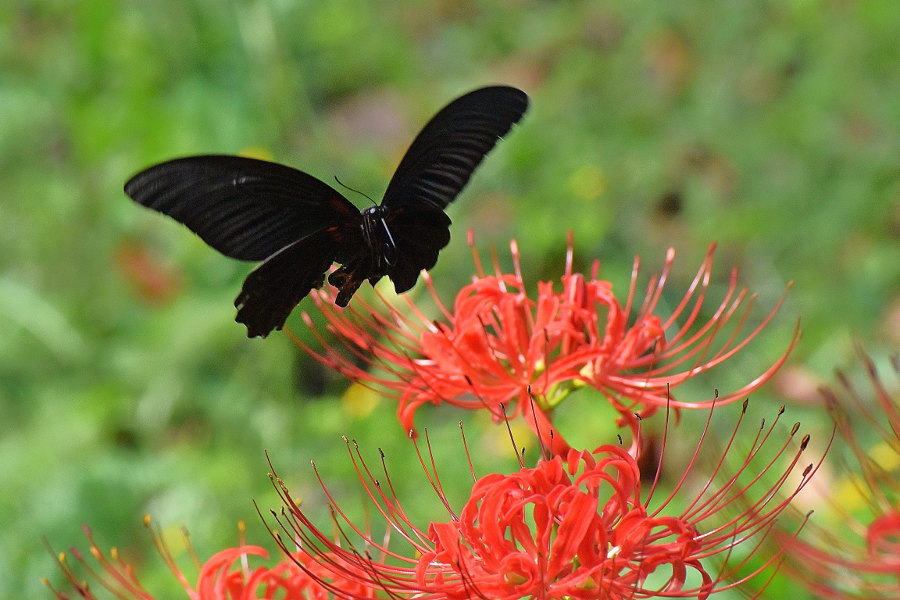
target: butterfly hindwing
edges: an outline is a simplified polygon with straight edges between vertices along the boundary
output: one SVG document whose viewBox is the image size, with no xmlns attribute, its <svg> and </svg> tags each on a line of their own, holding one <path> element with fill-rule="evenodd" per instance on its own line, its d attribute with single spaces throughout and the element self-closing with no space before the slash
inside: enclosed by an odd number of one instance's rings
<svg viewBox="0 0 900 600">
<path fill-rule="evenodd" d="M 323 230 L 292 243 L 267 259 L 246 277 L 241 290 L 234 303 L 238 311 L 235 320 L 246 325 L 248 337 L 265 336 L 274 329 L 281 329 L 294 307 L 315 288 L 322 286 L 326 272 L 333 263 L 337 243 L 329 231 Z"/>
<path fill-rule="evenodd" d="M 422 270 L 429 270 L 436 264 L 439 251 L 450 242 L 450 218 L 441 210 L 426 208 L 399 207 L 391 210 L 385 220 L 387 226 L 397 247 L 392 260 L 387 269 L 387 274 L 393 282 L 396 293 L 402 293 L 412 288 Z"/>
<path fill-rule="evenodd" d="M 151 167 L 132 177 L 125 185 L 125 192 L 138 203 L 163 213 L 184 224 L 211 246 L 229 257 L 245 260 L 263 260 L 299 239 L 326 228 L 358 223 L 359 212 L 349 201 L 325 183 L 305 173 L 280 164 L 245 157 L 225 155 L 203 155 L 172 160 Z"/>
</svg>

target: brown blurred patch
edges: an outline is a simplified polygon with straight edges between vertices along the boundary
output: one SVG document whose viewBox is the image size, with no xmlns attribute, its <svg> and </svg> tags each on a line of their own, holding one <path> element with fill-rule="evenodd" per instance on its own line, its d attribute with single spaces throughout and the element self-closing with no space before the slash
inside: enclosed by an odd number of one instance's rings
<svg viewBox="0 0 900 600">
<path fill-rule="evenodd" d="M 397 163 L 415 134 L 415 125 L 408 117 L 404 99 L 396 93 L 388 90 L 375 90 L 353 95 L 333 105 L 327 112 L 328 130 L 332 132 L 338 147 L 357 147 L 361 144 L 374 148 L 387 158 L 392 158 L 396 152 Z"/>
<path fill-rule="evenodd" d="M 542 61 L 540 56 L 532 54 L 528 50 L 526 53 L 508 56 L 493 64 L 491 70 L 497 77 L 496 81 L 485 81 L 484 84 L 503 84 L 517 87 L 530 94 L 539 87 L 552 71 L 553 65 Z M 528 119 L 527 112 L 524 119 Z"/>
<path fill-rule="evenodd" d="M 900 202 L 897 202 L 893 207 L 886 219 L 886 234 L 893 238 L 900 238 Z"/>
<path fill-rule="evenodd" d="M 508 231 L 515 218 L 515 202 L 510 196 L 498 192 L 481 194 L 479 198 L 471 198 L 466 204 L 466 221 L 470 223 L 476 223 L 480 231 L 499 233 Z M 462 237 L 457 229 L 456 235 Z"/>
<path fill-rule="evenodd" d="M 662 456 L 662 449 L 661 436 L 657 433 L 642 432 L 641 443 L 641 449 L 637 459 L 641 481 L 646 484 L 651 484 L 657 479 L 657 471 L 662 471 L 660 464 Z"/>
<path fill-rule="evenodd" d="M 644 49 L 644 63 L 652 81 L 664 92 L 673 95 L 680 93 L 688 82 L 692 74 L 693 56 L 686 42 L 682 36 L 671 30 L 664 30 L 650 37 Z"/>
<path fill-rule="evenodd" d="M 681 189 L 674 187 L 661 193 L 654 202 L 653 210 L 650 214 L 650 234 L 657 239 L 666 240 L 668 244 L 679 245 L 683 243 L 688 244 L 695 243 L 689 241 L 691 237 L 691 231 L 685 219 L 681 218 L 686 205 L 686 199 Z M 683 175 L 675 179 L 684 180 Z"/>
<path fill-rule="evenodd" d="M 661 195 L 656 201 L 655 211 L 658 216 L 664 219 L 674 219 L 681 213 L 683 205 L 683 200 L 682 193 L 677 190 L 669 190 Z"/>
<path fill-rule="evenodd" d="M 699 175 L 705 184 L 721 198 L 725 199 L 733 197 L 738 182 L 739 174 L 732 162 L 726 156 L 717 153 L 701 144 L 695 144 L 684 149 L 680 155 L 679 168 L 683 173 Z"/>
<path fill-rule="evenodd" d="M 605 51 L 617 48 L 624 37 L 626 29 L 622 16 L 616 11 L 604 6 L 594 6 L 592 11 L 585 19 L 583 30 L 583 35 L 588 46 L 596 49 Z"/>
<path fill-rule="evenodd" d="M 819 390 L 826 382 L 810 370 L 800 366 L 788 366 L 781 369 L 773 380 L 774 385 L 779 394 L 793 401 L 808 405 L 818 404 L 823 400 Z"/>
<path fill-rule="evenodd" d="M 784 83 L 777 75 L 758 66 L 750 66 L 743 70 L 738 79 L 738 92 L 741 98 L 753 105 L 764 105 L 772 101 L 783 93 Z"/>
<path fill-rule="evenodd" d="M 894 344 L 900 345 L 900 296 L 898 296 L 888 303 L 881 320 L 882 323 L 881 330 L 888 341 Z"/>
</svg>

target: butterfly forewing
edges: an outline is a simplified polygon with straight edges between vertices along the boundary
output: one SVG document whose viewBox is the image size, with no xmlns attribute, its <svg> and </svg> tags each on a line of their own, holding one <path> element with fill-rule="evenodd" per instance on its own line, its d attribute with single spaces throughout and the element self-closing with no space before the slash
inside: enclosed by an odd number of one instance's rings
<svg viewBox="0 0 900 600">
<path fill-rule="evenodd" d="M 263 260 L 297 240 L 327 228 L 339 226 L 357 226 L 360 212 L 337 191 L 314 177 L 280 164 L 238 156 L 222 155 L 207 155 L 176 159 L 153 166 L 137 174 L 126 183 L 124 191 L 138 203 L 168 215 L 188 227 L 211 246 L 229 257 L 245 260 Z"/>
<path fill-rule="evenodd" d="M 400 205 L 429 206 L 442 210 L 456 198 L 484 157 L 523 115 L 529 105 L 527 95 L 519 89 L 505 86 L 496 86 L 478 89 L 455 100 L 440 111 L 428 122 L 407 150 L 387 188 L 382 204 L 391 207 Z"/>
<path fill-rule="evenodd" d="M 456 99 L 436 114 L 421 131 L 406 152 L 388 186 L 382 204 L 386 211 L 385 224 L 396 247 L 393 254 L 396 258 L 387 268 L 387 273 L 394 283 L 396 292 L 401 293 L 414 286 L 420 271 L 434 267 L 439 252 L 450 240 L 449 228 L 450 220 L 443 211 L 459 194 L 485 156 L 522 116 L 528 105 L 527 95 L 519 89 L 503 86 L 496 86 L 476 90 Z"/>
</svg>

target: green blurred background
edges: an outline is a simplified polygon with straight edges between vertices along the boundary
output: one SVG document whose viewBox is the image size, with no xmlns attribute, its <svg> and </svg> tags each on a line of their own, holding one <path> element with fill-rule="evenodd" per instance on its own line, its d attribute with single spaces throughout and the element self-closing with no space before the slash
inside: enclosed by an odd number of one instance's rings
<svg viewBox="0 0 900 600">
<path fill-rule="evenodd" d="M 310 510 L 322 509 L 308 461 L 314 458 L 339 498 L 360 505 L 340 434 L 359 439 L 367 457 L 386 447 L 400 495 L 415 507 L 424 481 L 386 401 L 371 409 L 345 393 L 346 383 L 303 356 L 282 333 L 249 341 L 234 319 L 232 301 L 251 266 L 221 257 L 180 226 L 127 200 L 121 188 L 128 176 L 151 163 L 189 153 L 256 151 L 332 182 L 333 176 L 378 198 L 403 151 L 426 119 L 453 97 L 487 83 L 506 83 L 526 89 L 533 103 L 525 119 L 488 159 L 451 210 L 453 239 L 432 274 L 447 299 L 473 272 L 464 232 L 471 227 L 484 254 L 494 244 L 508 265 L 507 240 L 519 240 L 526 280 L 556 280 L 562 270 L 566 230 L 573 230 L 579 267 L 596 257 L 623 295 L 633 256 L 640 253 L 646 271 L 658 270 L 668 245 L 678 250 L 670 297 L 685 289 L 709 244 L 717 240 L 717 286 L 734 266 L 765 309 L 794 281 L 787 304 L 749 354 L 700 385 L 701 394 L 748 379 L 785 349 L 797 317 L 804 331 L 781 389 L 803 399 L 834 367 L 852 365 L 854 339 L 878 356 L 897 348 L 900 337 L 900 50 L 900 12 L 895 0 L 859 2 L 799 0 L 772 2 L 570 2 L 447 0 L 383 3 L 361 1 L 49 1 L 5 2 L 0 9 L 0 578 L 0 597 L 49 597 L 39 577 L 62 583 L 42 536 L 57 550 L 85 545 L 80 526 L 89 523 L 103 546 L 117 545 L 159 589 L 173 589 L 142 530 L 141 517 L 150 512 L 165 530 L 187 525 L 201 558 L 237 540 L 237 520 L 246 519 L 250 542 L 267 543 L 251 500 L 275 508 L 264 450 L 299 497 L 310 495 Z M 422 413 L 432 432 L 444 480 L 453 481 L 467 472 L 455 425 L 460 413 L 443 408 Z M 512 468 L 512 459 L 479 450 L 479 470 Z M 777 389 L 760 392 L 761 415 L 773 414 Z M 495 430 L 477 418 L 466 429 L 471 441 Z M 287 324 L 304 335 L 296 312 Z M 609 429 L 595 443 L 615 441 Z"/>
</svg>

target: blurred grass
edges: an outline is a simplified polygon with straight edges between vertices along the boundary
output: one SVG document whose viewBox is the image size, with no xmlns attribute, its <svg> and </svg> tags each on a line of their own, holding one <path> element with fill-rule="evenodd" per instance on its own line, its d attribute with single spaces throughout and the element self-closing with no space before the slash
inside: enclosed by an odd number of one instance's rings
<svg viewBox="0 0 900 600">
<path fill-rule="evenodd" d="M 398 2 L 188 2 L 38 1 L 4 3 L 0 10 L 0 332 L 0 484 L 0 597 L 48 597 L 38 578 L 60 579 L 40 537 L 45 535 L 56 549 L 83 545 L 79 525 L 89 523 L 103 543 L 127 548 L 154 575 L 160 568 L 142 533 L 141 516 L 148 511 L 165 527 L 189 526 L 201 557 L 237 539 L 235 522 L 246 518 L 253 543 L 266 540 L 250 501 L 274 507 L 263 450 L 268 450 L 281 474 L 301 490 L 312 489 L 307 461 L 313 457 L 332 482 L 349 475 L 340 434 L 412 459 L 386 402 L 369 418 L 350 417 L 335 400 L 345 384 L 304 359 L 282 334 L 249 342 L 233 319 L 232 300 L 250 267 L 222 258 L 174 223 L 133 205 L 120 191 L 127 176 L 156 161 L 191 153 L 259 150 L 330 182 L 333 175 L 377 198 L 409 141 L 429 116 L 457 94 L 497 81 L 523 87 L 532 97 L 532 109 L 450 209 L 454 238 L 432 273 L 448 295 L 472 273 L 464 232 L 473 227 L 480 249 L 519 239 L 527 279 L 555 279 L 561 273 L 566 229 L 573 229 L 580 266 L 599 256 L 604 274 L 624 290 L 633 254 L 641 254 L 647 272 L 658 270 L 667 246 L 678 248 L 672 294 L 684 289 L 710 242 L 719 241 L 716 271 L 724 283 L 732 265 L 770 307 L 791 279 L 795 282 L 780 319 L 763 336 L 746 368 L 757 369 L 784 349 L 794 320 L 802 316 L 804 334 L 793 360 L 819 378 L 851 360 L 854 338 L 875 353 L 898 346 L 900 301 L 900 79 L 897 74 L 900 15 L 893 0 L 857 3 L 802 0 L 783 2 Z M 462 461 L 455 428 L 433 427 L 444 462 Z M 426 413 L 424 422 L 456 421 L 456 413 L 443 409 Z M 398 485 L 411 496 L 424 482 L 413 476 Z M 490 426 L 475 420 L 469 439 L 485 436 Z M 480 473 L 494 461 L 482 452 Z M 344 483 L 351 504 L 359 492 Z"/>
</svg>

